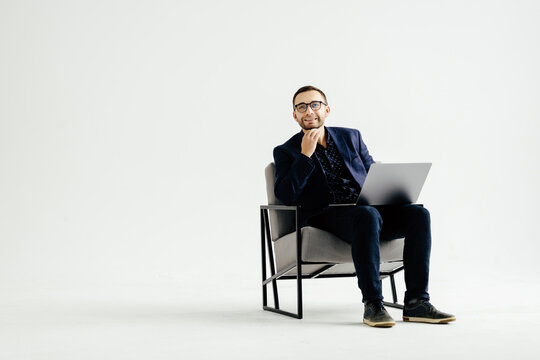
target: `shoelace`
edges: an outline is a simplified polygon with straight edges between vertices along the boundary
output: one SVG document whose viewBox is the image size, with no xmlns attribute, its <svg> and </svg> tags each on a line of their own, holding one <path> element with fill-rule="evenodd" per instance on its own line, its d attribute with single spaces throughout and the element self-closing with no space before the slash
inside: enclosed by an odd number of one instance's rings
<svg viewBox="0 0 540 360">
<path fill-rule="evenodd" d="M 373 301 L 373 306 L 375 311 L 378 311 L 384 309 L 384 307 L 382 303 L 382 301 L 375 301 L 374 303 Z"/>
<path fill-rule="evenodd" d="M 423 303 L 421 304 L 423 304 L 427 307 L 428 311 L 428 313 L 433 313 L 437 311 L 436 309 L 429 301 L 425 300 L 421 302 Z"/>
</svg>

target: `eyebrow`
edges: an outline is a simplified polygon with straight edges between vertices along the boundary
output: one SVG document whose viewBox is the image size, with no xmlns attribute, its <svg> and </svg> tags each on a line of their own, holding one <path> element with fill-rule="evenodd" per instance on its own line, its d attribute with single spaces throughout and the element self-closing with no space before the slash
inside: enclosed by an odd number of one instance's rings
<svg viewBox="0 0 540 360">
<path fill-rule="evenodd" d="M 324 103 L 324 101 L 320 100 L 314 100 L 308 103 L 303 102 L 293 105 L 295 106 L 303 104 L 307 105 L 312 103 L 313 102 L 319 102 Z"/>
</svg>

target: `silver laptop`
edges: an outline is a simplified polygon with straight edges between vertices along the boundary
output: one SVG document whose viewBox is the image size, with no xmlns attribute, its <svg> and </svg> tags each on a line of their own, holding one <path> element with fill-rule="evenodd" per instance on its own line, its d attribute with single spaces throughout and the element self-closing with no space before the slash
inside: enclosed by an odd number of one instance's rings
<svg viewBox="0 0 540 360">
<path fill-rule="evenodd" d="M 370 167 L 365 181 L 358 198 L 356 204 L 333 204 L 330 206 L 357 205 L 389 205 L 415 203 L 418 199 L 419 195 L 424 184 L 432 164 L 428 163 L 374 163 Z"/>
</svg>

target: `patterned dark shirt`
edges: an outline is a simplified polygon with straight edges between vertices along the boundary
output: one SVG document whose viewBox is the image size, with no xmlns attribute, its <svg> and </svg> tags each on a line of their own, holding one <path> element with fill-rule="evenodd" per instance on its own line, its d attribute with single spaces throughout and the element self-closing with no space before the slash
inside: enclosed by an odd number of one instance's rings
<svg viewBox="0 0 540 360">
<path fill-rule="evenodd" d="M 360 191 L 360 187 L 353 178 L 336 146 L 333 140 L 327 131 L 327 145 L 326 149 L 318 143 L 316 148 L 315 153 L 324 171 L 331 195 L 331 203 L 355 203 L 358 197 Z"/>
</svg>

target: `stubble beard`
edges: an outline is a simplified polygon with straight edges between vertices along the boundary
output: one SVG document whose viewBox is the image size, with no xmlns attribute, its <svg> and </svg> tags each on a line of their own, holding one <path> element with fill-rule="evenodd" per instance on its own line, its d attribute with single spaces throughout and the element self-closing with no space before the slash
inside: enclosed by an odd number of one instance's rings
<svg viewBox="0 0 540 360">
<path fill-rule="evenodd" d="M 317 129 L 321 128 L 324 124 L 325 123 L 321 122 L 320 117 L 317 121 L 317 123 L 313 125 L 310 126 L 312 127 L 308 127 L 305 123 L 303 119 L 301 125 L 302 129 L 303 129 L 307 131 L 310 130 Z"/>
</svg>

